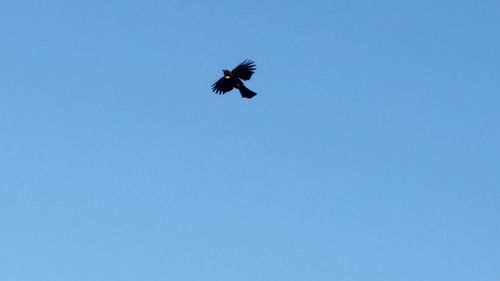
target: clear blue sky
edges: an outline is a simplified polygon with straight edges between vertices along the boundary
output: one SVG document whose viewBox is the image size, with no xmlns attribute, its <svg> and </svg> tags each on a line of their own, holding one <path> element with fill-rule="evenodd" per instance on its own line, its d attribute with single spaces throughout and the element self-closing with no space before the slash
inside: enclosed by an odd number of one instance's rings
<svg viewBox="0 0 500 281">
<path fill-rule="evenodd" d="M 179 0 L 157 1 L 42 1 L 2 0 L 0 10 L 0 281 L 124 281 L 149 280 L 202 281 L 336 280 L 343 281 L 387 281 L 500 280 L 500 2 L 491 0 L 469 1 L 205 1 Z M 246 58 L 256 60 L 257 72 L 246 85 L 259 94 L 253 100 L 242 99 L 236 91 L 219 97 L 209 87 L 222 74 L 221 69 L 234 67 Z"/>
</svg>

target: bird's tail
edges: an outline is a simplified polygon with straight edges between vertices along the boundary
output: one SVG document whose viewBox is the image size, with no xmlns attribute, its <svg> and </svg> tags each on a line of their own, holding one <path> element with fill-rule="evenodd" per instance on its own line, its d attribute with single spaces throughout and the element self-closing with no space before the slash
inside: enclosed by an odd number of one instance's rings
<svg viewBox="0 0 500 281">
<path fill-rule="evenodd" d="M 242 97 L 245 98 L 251 98 L 258 94 L 256 94 L 256 93 L 247 88 L 241 83 L 240 87 L 238 88 Z"/>
</svg>

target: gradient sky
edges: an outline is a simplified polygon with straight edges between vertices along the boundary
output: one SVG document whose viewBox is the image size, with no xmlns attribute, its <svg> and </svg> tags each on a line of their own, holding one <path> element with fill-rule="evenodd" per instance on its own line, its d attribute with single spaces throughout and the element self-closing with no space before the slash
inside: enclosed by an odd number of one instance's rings
<svg viewBox="0 0 500 281">
<path fill-rule="evenodd" d="M 500 280 L 500 2 L 491 0 L 357 1 L 207 1 L 179 0 L 157 1 L 41 1 L 1 0 L 0 11 L 0 281 L 134 281 L 138 280 L 213 281 L 331 281 L 387 281 Z M 222 75 L 221 69 L 234 67 L 246 58 L 255 60 L 258 70 L 246 86 L 259 94 L 251 100 L 241 98 L 236 91 L 219 97 L 211 92 L 210 85 Z"/>
</svg>

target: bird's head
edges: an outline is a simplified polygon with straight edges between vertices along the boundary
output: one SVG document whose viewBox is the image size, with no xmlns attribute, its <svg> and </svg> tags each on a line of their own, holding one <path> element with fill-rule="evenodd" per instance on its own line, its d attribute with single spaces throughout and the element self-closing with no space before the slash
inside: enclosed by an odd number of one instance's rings
<svg viewBox="0 0 500 281">
<path fill-rule="evenodd" d="M 228 79 L 231 77 L 231 72 L 230 71 L 226 69 L 227 70 L 222 70 L 224 74 L 224 76 L 227 80 Z"/>
</svg>

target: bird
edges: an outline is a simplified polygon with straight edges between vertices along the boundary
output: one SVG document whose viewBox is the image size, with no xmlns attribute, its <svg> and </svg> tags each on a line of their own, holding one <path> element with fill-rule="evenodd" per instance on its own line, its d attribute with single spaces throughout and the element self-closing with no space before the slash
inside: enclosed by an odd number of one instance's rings
<svg viewBox="0 0 500 281">
<path fill-rule="evenodd" d="M 246 81 L 250 79 L 256 69 L 255 64 L 252 60 L 246 59 L 231 71 L 226 69 L 222 70 L 224 74 L 223 77 L 216 81 L 212 86 L 212 91 L 219 95 L 224 94 L 230 91 L 234 88 L 238 89 L 243 99 L 244 98 L 252 98 L 257 94 L 249 89 L 243 84 L 242 80 Z"/>
</svg>

